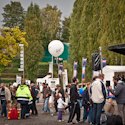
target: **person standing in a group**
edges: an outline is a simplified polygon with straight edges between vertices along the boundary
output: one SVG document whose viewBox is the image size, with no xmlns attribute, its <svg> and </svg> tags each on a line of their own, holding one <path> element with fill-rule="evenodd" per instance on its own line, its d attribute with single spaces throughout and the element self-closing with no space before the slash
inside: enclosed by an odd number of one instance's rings
<svg viewBox="0 0 125 125">
<path fill-rule="evenodd" d="M 91 95 L 93 103 L 92 118 L 92 124 L 100 125 L 100 119 L 102 111 L 103 106 L 104 106 L 107 94 L 106 87 L 104 83 L 103 84 L 104 74 L 99 74 L 98 78 L 96 78 L 96 79 L 91 85 L 91 91 L 92 97 Z"/>
<path fill-rule="evenodd" d="M 23 119 L 27 118 L 26 114 L 30 111 L 28 111 L 29 109 L 28 104 L 32 96 L 31 97 L 31 93 L 28 86 L 24 83 L 26 82 L 24 80 L 22 83 L 18 88 L 16 93 L 17 101 L 17 102 L 21 104 L 21 118 Z"/>
<path fill-rule="evenodd" d="M 11 103 L 11 95 L 10 91 L 7 87 L 6 88 L 4 83 L 3 83 L 1 83 L 0 94 L 0 105 L 2 108 L 1 112 L 1 116 L 2 116 L 6 117 L 7 115 L 6 104 Z"/>
<path fill-rule="evenodd" d="M 73 124 L 72 121 L 75 115 L 76 112 L 77 114 L 76 123 L 80 122 L 80 108 L 79 104 L 77 100 L 79 98 L 79 94 L 78 94 L 76 85 L 77 85 L 79 81 L 78 78 L 73 78 L 73 82 L 70 89 L 70 97 L 71 105 L 70 114 L 68 122 L 69 124 Z"/>
<path fill-rule="evenodd" d="M 90 81 L 89 83 L 88 81 L 87 86 L 83 85 L 83 92 L 82 96 L 83 100 L 84 111 L 83 116 L 83 123 L 87 118 L 88 115 L 88 121 L 91 125 L 92 121 L 91 119 L 92 107 L 92 101 L 90 97 L 90 87 L 89 89 L 90 85 Z M 89 108 L 89 114 L 87 111 Z"/>
<path fill-rule="evenodd" d="M 36 97 L 38 93 L 38 92 L 35 85 L 34 86 L 34 81 L 31 81 L 30 87 L 31 85 L 31 91 L 30 89 L 33 99 L 33 106 L 31 107 L 32 111 L 32 115 L 38 115 L 38 112 L 36 106 L 36 102 L 37 98 Z"/>
<path fill-rule="evenodd" d="M 58 93 L 61 93 L 62 95 L 63 100 L 65 103 L 65 98 L 64 91 L 60 84 L 57 85 Z"/>
<path fill-rule="evenodd" d="M 65 111 L 68 107 L 70 113 L 70 104 L 71 106 L 70 99 L 70 85 L 68 85 L 66 86 L 65 95 L 65 101 L 68 105 L 69 106 L 65 107 Z"/>
<path fill-rule="evenodd" d="M 58 111 L 57 104 L 57 97 L 58 89 L 56 87 L 55 90 L 53 94 L 54 96 L 54 103 L 55 113 L 59 112 Z"/>
<path fill-rule="evenodd" d="M 57 99 L 58 107 L 58 119 L 56 119 L 60 122 L 63 121 L 62 117 L 64 105 L 66 105 L 68 104 L 64 102 L 62 98 L 62 94 L 60 92 L 57 96 L 58 101 Z"/>
<path fill-rule="evenodd" d="M 113 80 L 116 85 L 116 86 L 115 90 L 112 90 L 111 87 L 109 88 L 112 94 L 115 95 L 116 100 L 118 107 L 118 112 L 121 117 L 122 117 L 123 123 L 125 125 L 125 83 L 117 78 L 115 75 L 113 78 Z"/>
<path fill-rule="evenodd" d="M 38 84 L 36 88 L 38 88 L 36 89 L 40 91 L 40 86 Z M 39 104 L 39 97 L 37 100 L 37 104 Z"/>
</svg>

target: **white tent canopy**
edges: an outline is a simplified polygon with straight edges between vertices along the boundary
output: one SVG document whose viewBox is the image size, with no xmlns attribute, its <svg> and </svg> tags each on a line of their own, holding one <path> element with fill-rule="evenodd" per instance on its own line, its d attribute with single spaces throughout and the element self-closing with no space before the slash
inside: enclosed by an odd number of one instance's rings
<svg viewBox="0 0 125 125">
<path fill-rule="evenodd" d="M 103 72 L 104 76 L 105 74 L 104 79 L 105 84 L 107 81 L 110 81 L 110 86 L 112 86 L 114 88 L 113 76 L 115 75 L 115 72 L 125 72 L 125 66 L 116 66 L 108 65 L 104 67 L 103 70 Z"/>
</svg>

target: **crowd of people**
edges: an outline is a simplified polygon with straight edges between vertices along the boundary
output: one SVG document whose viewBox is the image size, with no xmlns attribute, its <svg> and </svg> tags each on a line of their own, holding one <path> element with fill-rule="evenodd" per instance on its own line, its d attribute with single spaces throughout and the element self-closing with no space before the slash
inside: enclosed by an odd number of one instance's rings
<svg viewBox="0 0 125 125">
<path fill-rule="evenodd" d="M 93 78 L 92 82 L 84 83 L 80 85 L 78 84 L 79 82 L 78 78 L 74 78 L 72 79 L 72 83 L 67 85 L 65 90 L 62 88 L 60 84 L 57 85 L 55 91 L 52 91 L 50 87 L 45 83 L 42 84 L 43 88 L 42 92 L 41 92 L 43 96 L 43 114 L 50 113 L 49 100 L 52 95 L 54 98 L 54 105 L 55 111 L 58 115 L 57 120 L 59 122 L 63 121 L 63 115 L 65 112 L 69 112 L 68 124 L 74 124 L 73 120 L 76 113 L 76 123 L 84 123 L 87 119 L 89 124 L 98 125 L 103 124 L 112 125 L 112 121 L 113 121 L 113 125 L 125 125 L 125 83 L 117 77 L 115 76 L 114 75 L 113 80 L 116 85 L 117 86 L 113 89 L 109 86 L 107 91 L 107 89 L 106 85 L 103 81 L 104 77 L 104 74 L 99 74 L 99 75 Z M 38 85 L 37 87 L 33 81 L 32 80 L 30 85 L 26 85 L 26 84 L 23 80 L 22 84 L 16 87 L 6 87 L 4 83 L 1 83 L 0 94 L 1 116 L 7 116 L 6 103 L 10 111 L 12 108 L 16 108 L 21 111 L 21 118 L 24 119 L 28 118 L 31 115 L 38 115 L 38 113 L 36 105 L 36 99 L 38 104 L 39 104 L 39 99 L 38 94 L 40 89 Z M 112 98 L 108 98 L 108 91 L 110 91 L 115 97 L 118 109 L 118 115 L 114 115 L 115 109 L 114 103 Z M 108 107 L 106 111 L 103 111 L 107 98 L 108 100 Z M 103 113 L 106 118 L 104 123 L 102 120 L 102 113 Z M 82 111 L 83 108 L 83 115 L 81 115 Z M 83 116 L 81 121 L 81 116 Z"/>
</svg>

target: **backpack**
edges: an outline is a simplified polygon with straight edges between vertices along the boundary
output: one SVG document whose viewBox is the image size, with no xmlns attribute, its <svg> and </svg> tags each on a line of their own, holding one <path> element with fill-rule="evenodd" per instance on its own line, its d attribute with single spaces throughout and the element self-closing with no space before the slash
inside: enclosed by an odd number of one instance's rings
<svg viewBox="0 0 125 125">
<path fill-rule="evenodd" d="M 41 91 L 37 89 L 38 92 L 36 97 L 37 99 L 40 98 L 41 94 Z"/>
<path fill-rule="evenodd" d="M 108 118 L 106 122 L 106 125 L 123 125 L 122 118 L 121 116 L 117 115 L 113 115 L 109 117 Z"/>
</svg>

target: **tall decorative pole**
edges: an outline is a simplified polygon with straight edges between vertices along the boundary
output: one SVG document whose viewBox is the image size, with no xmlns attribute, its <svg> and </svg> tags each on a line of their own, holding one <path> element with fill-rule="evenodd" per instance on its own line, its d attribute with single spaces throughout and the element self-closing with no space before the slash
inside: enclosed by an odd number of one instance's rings
<svg viewBox="0 0 125 125">
<path fill-rule="evenodd" d="M 99 47 L 100 57 L 101 69 L 101 73 L 103 73 L 102 70 L 102 49 L 103 48 Z"/>
<path fill-rule="evenodd" d="M 23 80 L 25 80 L 25 76 L 24 63 L 24 44 L 19 44 L 20 48 L 21 46 L 20 57 L 20 69 L 19 67 L 18 71 L 23 71 Z"/>
</svg>

